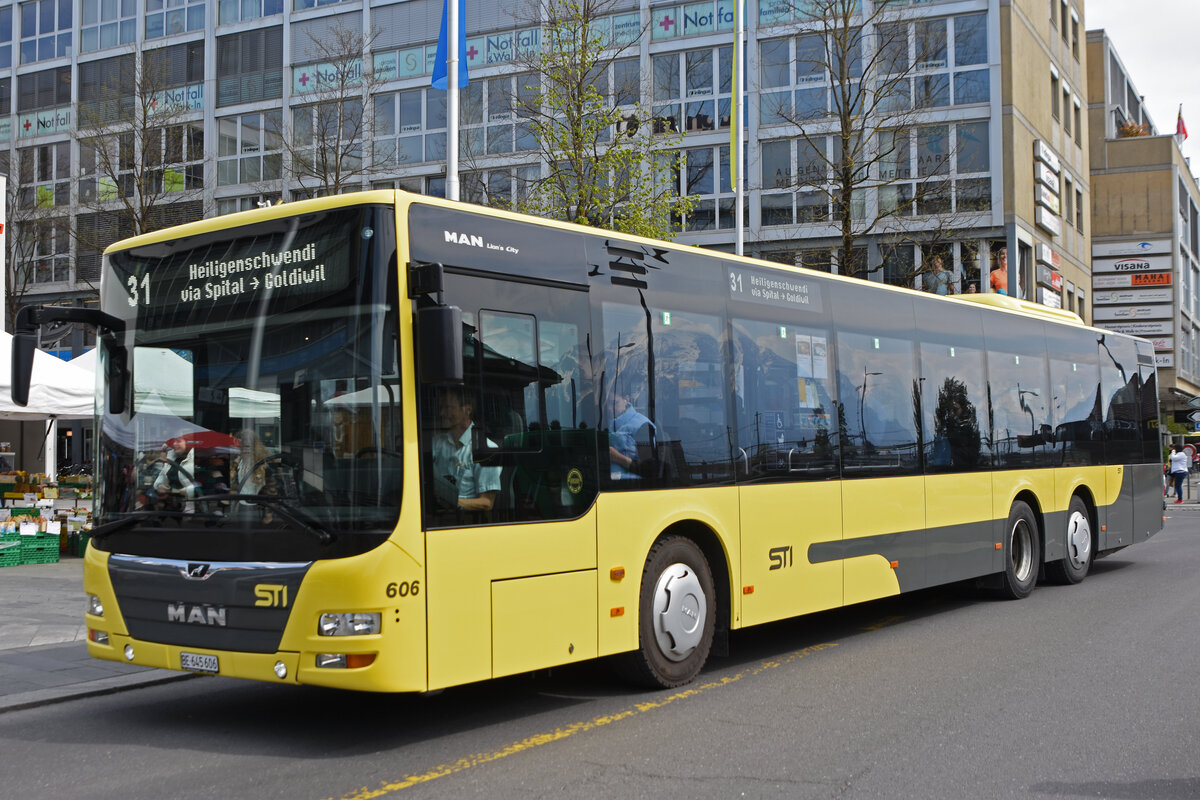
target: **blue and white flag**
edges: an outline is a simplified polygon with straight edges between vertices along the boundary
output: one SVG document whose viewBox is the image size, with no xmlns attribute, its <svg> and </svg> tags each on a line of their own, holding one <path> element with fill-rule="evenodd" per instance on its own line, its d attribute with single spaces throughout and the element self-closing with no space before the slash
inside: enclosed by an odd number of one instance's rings
<svg viewBox="0 0 1200 800">
<path fill-rule="evenodd" d="M 443 0 L 443 11 L 431 84 L 434 89 L 447 90 L 448 11 L 450 0 Z M 468 73 L 466 61 L 465 0 L 457 0 L 458 4 L 458 88 L 465 88 L 468 84 Z"/>
</svg>

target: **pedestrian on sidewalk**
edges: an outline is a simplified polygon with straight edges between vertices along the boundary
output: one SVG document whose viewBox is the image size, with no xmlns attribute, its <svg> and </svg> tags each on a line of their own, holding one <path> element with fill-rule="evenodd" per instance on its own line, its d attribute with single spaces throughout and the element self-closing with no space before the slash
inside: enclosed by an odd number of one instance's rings
<svg viewBox="0 0 1200 800">
<path fill-rule="evenodd" d="M 1171 453 L 1169 457 L 1169 471 L 1175 487 L 1175 503 L 1183 503 L 1182 492 L 1183 482 L 1188 472 L 1188 456 L 1180 446 L 1171 443 L 1170 448 Z"/>
</svg>

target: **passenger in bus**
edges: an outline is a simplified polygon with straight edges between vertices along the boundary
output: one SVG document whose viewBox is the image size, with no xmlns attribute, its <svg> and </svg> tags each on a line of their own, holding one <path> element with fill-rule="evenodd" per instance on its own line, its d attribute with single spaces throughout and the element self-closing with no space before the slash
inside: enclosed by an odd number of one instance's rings
<svg viewBox="0 0 1200 800">
<path fill-rule="evenodd" d="M 268 481 L 266 465 L 268 453 L 265 447 L 253 430 L 247 428 L 242 430 L 238 435 L 241 450 L 231 464 L 234 492 L 240 494 L 258 494 L 264 490 Z"/>
<path fill-rule="evenodd" d="M 992 289 L 996 293 L 1006 295 L 1008 294 L 1008 255 L 1006 246 L 1002 246 L 996 251 L 995 260 L 995 265 L 990 274 L 990 281 Z"/>
<path fill-rule="evenodd" d="M 153 496 L 148 498 L 150 507 L 157 509 L 182 510 L 186 501 L 194 495 L 195 485 L 194 477 L 195 464 L 193 451 L 183 437 L 176 437 L 169 440 L 163 445 L 162 454 L 158 461 L 159 467 L 158 473 L 152 484 Z"/>
<path fill-rule="evenodd" d="M 467 395 L 460 390 L 449 390 L 443 394 L 439 406 L 441 421 L 445 430 L 434 439 L 432 453 L 435 493 L 440 503 L 448 508 L 456 508 L 468 511 L 490 511 L 501 488 L 501 468 L 481 465 L 473 460 L 473 408 Z M 496 447 L 494 443 L 488 441 L 489 447 Z"/>
<path fill-rule="evenodd" d="M 640 477 L 638 470 L 638 445 L 653 447 L 656 431 L 655 424 L 633 407 L 631 395 L 627 391 L 617 390 L 613 398 L 613 414 L 609 427 L 609 450 L 611 466 L 611 478 L 616 479 L 630 479 Z"/>
</svg>

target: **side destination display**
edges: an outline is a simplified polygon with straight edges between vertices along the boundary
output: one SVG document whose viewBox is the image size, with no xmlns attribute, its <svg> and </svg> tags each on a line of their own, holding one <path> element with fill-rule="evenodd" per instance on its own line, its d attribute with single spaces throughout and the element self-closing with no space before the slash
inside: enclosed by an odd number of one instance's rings
<svg viewBox="0 0 1200 800">
<path fill-rule="evenodd" d="M 822 312 L 822 297 L 819 285 L 803 276 L 762 271 L 737 265 L 727 264 L 726 269 L 730 299 L 815 312 Z"/>
</svg>

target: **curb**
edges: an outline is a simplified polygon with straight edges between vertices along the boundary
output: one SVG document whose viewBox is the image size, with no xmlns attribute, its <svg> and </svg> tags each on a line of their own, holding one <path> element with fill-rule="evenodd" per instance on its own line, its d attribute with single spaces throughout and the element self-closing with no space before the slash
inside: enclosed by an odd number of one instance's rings
<svg viewBox="0 0 1200 800">
<path fill-rule="evenodd" d="M 0 714 L 40 706 L 44 706 L 75 699 L 116 693 L 132 689 L 202 677 L 196 674 L 180 674 L 165 670 L 155 669 L 147 672 L 116 676 L 70 685 L 37 690 L 0 697 Z"/>
</svg>

